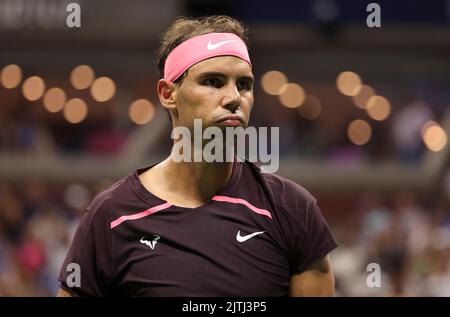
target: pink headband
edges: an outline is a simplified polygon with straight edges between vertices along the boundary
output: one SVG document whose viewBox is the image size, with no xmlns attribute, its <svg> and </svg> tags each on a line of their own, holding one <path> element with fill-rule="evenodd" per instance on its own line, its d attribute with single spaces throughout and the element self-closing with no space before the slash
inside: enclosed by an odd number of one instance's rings
<svg viewBox="0 0 450 317">
<path fill-rule="evenodd" d="M 198 36 L 189 39 L 183 42 L 174 48 L 168 56 L 165 62 L 164 73 L 164 79 L 173 82 L 188 69 L 195 64 L 199 62 L 212 57 L 228 55 L 239 57 L 245 61 L 251 66 L 250 60 L 246 45 L 239 36 L 231 33 L 210 33 Z"/>
</svg>

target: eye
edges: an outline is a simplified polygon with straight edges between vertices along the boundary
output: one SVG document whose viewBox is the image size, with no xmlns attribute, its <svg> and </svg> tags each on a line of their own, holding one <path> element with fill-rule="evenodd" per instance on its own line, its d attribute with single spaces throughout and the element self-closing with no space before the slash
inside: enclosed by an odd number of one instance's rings
<svg viewBox="0 0 450 317">
<path fill-rule="evenodd" d="M 202 81 L 202 85 L 211 86 L 217 88 L 221 88 L 219 87 L 223 86 L 223 83 L 219 78 L 213 77 L 208 77 Z"/>
<path fill-rule="evenodd" d="M 238 90 L 251 90 L 252 88 L 252 83 L 248 80 L 241 80 L 237 81 L 237 86 Z"/>
</svg>

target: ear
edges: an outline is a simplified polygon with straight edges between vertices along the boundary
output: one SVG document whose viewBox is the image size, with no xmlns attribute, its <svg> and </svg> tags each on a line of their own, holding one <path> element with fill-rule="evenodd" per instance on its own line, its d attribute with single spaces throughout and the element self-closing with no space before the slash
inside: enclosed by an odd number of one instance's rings
<svg viewBox="0 0 450 317">
<path fill-rule="evenodd" d="M 163 79 L 158 80 L 157 89 L 157 93 L 161 103 L 165 108 L 171 110 L 176 109 L 177 105 L 176 104 L 176 85 L 173 83 Z"/>
</svg>

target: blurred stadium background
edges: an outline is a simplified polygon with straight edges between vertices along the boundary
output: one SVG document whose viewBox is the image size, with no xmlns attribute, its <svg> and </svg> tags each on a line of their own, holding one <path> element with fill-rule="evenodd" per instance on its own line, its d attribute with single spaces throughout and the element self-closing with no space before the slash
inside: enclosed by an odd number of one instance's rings
<svg viewBox="0 0 450 317">
<path fill-rule="evenodd" d="M 158 103 L 155 86 L 159 77 L 154 60 L 161 32 L 177 17 L 228 14 L 245 22 L 250 28 L 252 62 L 257 81 L 252 119 L 254 126 L 280 126 L 280 174 L 291 178 L 311 191 L 316 197 L 340 244 L 332 254 L 338 296 L 450 296 L 450 178 L 448 137 L 450 132 L 450 1 L 377 1 L 381 6 L 381 28 L 367 28 L 366 23 L 368 1 L 320 0 L 297 1 L 277 0 L 218 1 L 192 0 L 121 1 L 115 0 L 0 0 L 0 296 L 53 296 L 58 288 L 57 276 L 82 210 L 98 191 L 137 168 L 153 164 L 167 155 L 170 149 L 170 123 Z M 382 287 L 370 289 L 366 284 L 367 264 L 377 262 L 382 268 Z M 65 7 L 72 1 L 81 5 L 81 28 L 67 28 Z"/>
</svg>

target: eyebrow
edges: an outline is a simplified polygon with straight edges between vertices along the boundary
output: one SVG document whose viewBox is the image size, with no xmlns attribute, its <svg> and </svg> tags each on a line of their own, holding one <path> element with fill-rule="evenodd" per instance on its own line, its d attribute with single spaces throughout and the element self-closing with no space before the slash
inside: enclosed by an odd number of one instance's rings
<svg viewBox="0 0 450 317">
<path fill-rule="evenodd" d="M 224 78 L 228 77 L 228 76 L 220 72 L 206 72 L 198 75 L 199 80 L 200 79 L 203 79 L 209 77 L 217 77 Z M 243 75 L 245 76 L 240 76 L 239 79 L 243 79 L 248 81 L 252 83 L 254 82 L 254 78 L 253 76 Z"/>
</svg>

